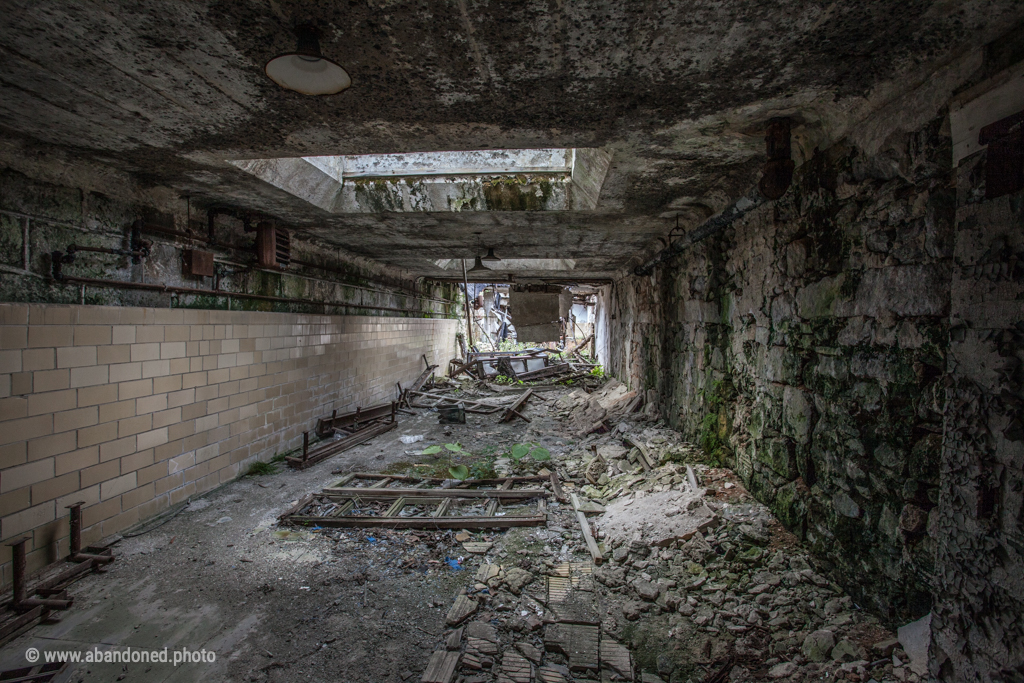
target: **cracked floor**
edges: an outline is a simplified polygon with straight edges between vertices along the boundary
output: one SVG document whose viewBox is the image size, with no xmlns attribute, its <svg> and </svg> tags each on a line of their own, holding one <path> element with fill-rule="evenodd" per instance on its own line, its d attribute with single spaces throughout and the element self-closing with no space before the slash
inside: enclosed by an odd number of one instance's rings
<svg viewBox="0 0 1024 683">
<path fill-rule="evenodd" d="M 559 389 L 530 404 L 530 423 L 500 424 L 493 416 L 469 414 L 467 425 L 440 425 L 434 412 L 403 417 L 397 430 L 304 471 L 244 477 L 191 502 L 171 519 L 116 544 L 118 559 L 104 574 L 90 575 L 70 588 L 76 604 L 55 622 L 41 625 L 3 647 L 0 664 L 5 669 L 23 665 L 27 647 L 48 651 L 123 648 L 212 650 L 217 661 L 194 664 L 75 664 L 64 674 L 67 681 L 429 681 L 544 683 L 627 680 L 651 682 L 843 679 L 853 681 L 917 680 L 894 636 L 850 600 L 761 504 L 753 500 L 730 470 L 708 466 L 678 435 L 643 416 L 631 415 L 605 434 L 580 435 L 569 390 Z M 453 441 L 483 458 L 502 474 L 552 467 L 590 513 L 605 561 L 594 565 L 571 504 L 549 500 L 547 526 L 472 532 L 296 528 L 279 526 L 277 516 L 300 498 L 338 480 L 337 472 L 399 472 L 427 460 L 422 448 Z M 661 497 L 690 489 L 686 469 L 688 457 L 711 518 L 682 532 L 661 533 L 642 511 L 654 505 L 655 517 L 683 520 L 694 509 L 666 508 Z M 551 462 L 496 458 L 523 441 L 541 444 L 552 452 Z M 654 467 L 641 467 L 631 444 L 643 442 Z M 465 543 L 484 542 L 482 555 L 469 552 Z M 423 434 L 411 447 L 398 437 Z"/>
</svg>

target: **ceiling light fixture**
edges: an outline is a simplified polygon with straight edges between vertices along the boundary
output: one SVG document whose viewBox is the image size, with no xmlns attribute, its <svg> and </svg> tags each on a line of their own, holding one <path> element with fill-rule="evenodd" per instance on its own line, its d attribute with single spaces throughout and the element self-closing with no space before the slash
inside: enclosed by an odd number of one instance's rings
<svg viewBox="0 0 1024 683">
<path fill-rule="evenodd" d="M 296 27 L 297 45 L 295 52 L 282 54 L 270 60 L 265 66 L 265 73 L 273 81 L 283 88 L 308 95 L 325 95 L 336 94 L 350 87 L 351 79 L 346 71 L 337 63 L 322 56 L 319 45 L 319 30 L 310 24 L 303 24 Z"/>
<path fill-rule="evenodd" d="M 484 265 L 480 256 L 476 256 L 474 266 L 468 270 L 469 273 L 487 272 L 491 272 L 491 269 Z"/>
<path fill-rule="evenodd" d="M 489 248 L 486 256 L 482 257 L 481 261 L 484 263 L 499 263 L 503 260 L 496 256 L 493 248 Z"/>
</svg>

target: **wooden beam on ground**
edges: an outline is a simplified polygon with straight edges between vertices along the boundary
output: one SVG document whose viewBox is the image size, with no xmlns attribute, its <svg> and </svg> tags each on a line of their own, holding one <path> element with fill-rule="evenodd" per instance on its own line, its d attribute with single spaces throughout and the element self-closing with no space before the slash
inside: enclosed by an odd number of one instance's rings
<svg viewBox="0 0 1024 683">
<path fill-rule="evenodd" d="M 531 381 L 570 372 L 570 363 L 560 363 L 535 370 L 518 374 L 518 379 L 524 381 Z"/>
<path fill-rule="evenodd" d="M 631 435 L 627 435 L 625 438 L 628 442 L 638 449 L 640 453 L 640 460 L 645 472 L 652 470 L 655 466 L 649 454 L 645 445 L 640 441 Z"/>
<path fill-rule="evenodd" d="M 504 500 L 520 500 L 538 497 L 546 497 L 550 493 L 545 489 L 532 489 L 514 490 L 492 489 L 477 490 L 469 489 L 433 489 L 395 488 L 391 489 L 346 487 L 338 488 L 323 488 L 321 495 L 327 495 L 335 497 L 354 497 L 364 500 L 389 500 L 405 496 L 409 498 L 454 498 L 469 499 L 476 498 L 483 499 L 496 498 Z"/>
<path fill-rule="evenodd" d="M 331 442 L 308 453 L 306 458 L 290 456 L 286 458 L 287 464 L 294 469 L 305 469 L 319 462 L 363 443 L 377 436 L 393 429 L 397 426 L 397 421 L 389 421 L 367 427 L 337 441 Z"/>
<path fill-rule="evenodd" d="M 500 422 L 505 423 L 509 422 L 516 416 L 522 417 L 526 419 L 520 412 L 522 408 L 533 394 L 533 389 L 529 389 L 521 395 L 506 411 Z"/>
<path fill-rule="evenodd" d="M 585 542 L 592 556 L 594 563 L 598 565 L 602 563 L 604 558 L 594 538 L 587 519 L 584 513 L 580 509 L 580 504 L 577 496 L 574 492 L 570 494 L 577 519 L 580 523 Z"/>
<path fill-rule="evenodd" d="M 299 516 L 295 515 L 286 519 L 288 523 L 300 525 L 315 525 L 325 527 L 354 528 L 431 529 L 500 528 L 531 526 L 544 526 L 547 522 L 547 515 L 520 517 L 502 516 L 498 517 L 469 516 L 435 517 L 431 516 L 394 518 L 376 517 L 331 517 Z"/>
<path fill-rule="evenodd" d="M 554 494 L 557 500 L 564 503 L 567 499 L 561 487 L 557 473 L 553 470 L 550 474 L 550 480 Z"/>
</svg>

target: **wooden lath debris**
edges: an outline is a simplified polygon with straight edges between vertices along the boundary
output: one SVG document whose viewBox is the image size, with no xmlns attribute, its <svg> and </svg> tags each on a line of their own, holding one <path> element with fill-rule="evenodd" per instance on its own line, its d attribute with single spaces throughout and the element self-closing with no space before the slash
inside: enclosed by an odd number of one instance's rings
<svg viewBox="0 0 1024 683">
<path fill-rule="evenodd" d="M 319 418 L 316 424 L 315 434 L 323 440 L 322 444 L 311 449 L 308 432 L 303 433 L 302 455 L 285 457 L 288 466 L 294 469 L 304 469 L 335 455 L 350 449 L 395 428 L 397 424 L 396 418 L 397 402 L 392 403 L 365 409 L 357 408 L 357 411 L 338 416 L 335 410 L 329 418 Z M 341 435 L 340 439 L 332 439 L 336 435 Z"/>
<path fill-rule="evenodd" d="M 547 477 L 512 477 L 504 479 L 470 480 L 455 488 L 429 487 L 441 484 L 445 480 L 358 473 L 347 476 L 319 493 L 306 496 L 278 518 L 284 523 L 309 526 L 333 527 L 406 528 L 457 529 L 466 528 L 505 528 L 521 526 L 541 526 L 546 524 L 547 499 L 550 494 L 546 489 L 533 487 L 515 489 L 516 485 L 552 480 Z M 498 512 L 503 505 L 532 506 L 531 511 Z M 466 514 L 464 506 L 470 506 L 476 514 Z M 474 486 L 494 486 L 498 488 L 470 488 Z"/>
<path fill-rule="evenodd" d="M 526 403 L 533 394 L 533 389 L 528 389 L 508 408 L 500 421 L 504 423 L 511 421 L 514 417 L 518 417 L 529 423 L 530 419 L 524 416 L 521 412 Z"/>
</svg>

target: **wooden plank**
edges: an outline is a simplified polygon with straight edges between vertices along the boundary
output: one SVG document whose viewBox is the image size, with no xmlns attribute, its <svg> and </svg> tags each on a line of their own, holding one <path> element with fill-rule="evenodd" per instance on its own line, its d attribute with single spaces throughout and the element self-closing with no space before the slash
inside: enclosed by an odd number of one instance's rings
<svg viewBox="0 0 1024 683">
<path fill-rule="evenodd" d="M 417 396 L 421 397 L 438 399 L 428 407 L 438 407 L 441 403 L 446 402 L 453 404 L 463 404 L 468 412 L 475 412 L 483 414 L 489 414 L 501 410 L 502 406 L 479 401 L 474 401 L 446 395 L 439 395 L 428 392 L 410 392 Z"/>
<path fill-rule="evenodd" d="M 650 471 L 654 466 L 651 461 L 652 460 L 645 445 L 637 439 L 630 435 L 626 435 L 625 439 L 640 451 L 640 463 L 646 472 Z"/>
<path fill-rule="evenodd" d="M 460 656 L 460 652 L 450 652 L 442 650 L 433 652 L 421 679 L 421 683 L 450 683 L 454 675 Z"/>
<path fill-rule="evenodd" d="M 485 512 L 485 516 L 495 516 L 499 506 L 500 502 L 498 498 L 493 498 L 489 501 Z M 501 487 L 501 490 L 511 490 L 514 483 L 512 478 L 507 478 Z"/>
<path fill-rule="evenodd" d="M 446 624 L 450 626 L 456 626 L 475 613 L 478 607 L 478 603 L 465 595 L 459 595 L 446 615 Z"/>
<path fill-rule="evenodd" d="M 555 471 L 551 471 L 549 477 L 553 491 L 557 500 L 564 503 L 567 499 L 561 487 L 559 479 Z"/>
<path fill-rule="evenodd" d="M 431 517 L 444 517 L 447 513 L 450 507 L 453 500 L 452 498 L 444 498 L 440 503 L 436 509 L 432 513 Z"/>
<path fill-rule="evenodd" d="M 414 382 L 406 392 L 416 392 L 420 391 L 433 371 L 439 366 L 436 365 L 429 365 Z"/>
<path fill-rule="evenodd" d="M 0 680 L 4 683 L 49 683 L 55 680 L 57 676 L 65 670 L 70 662 L 54 662 L 52 663 L 37 664 L 33 666 L 4 671 L 0 672 Z M 14 676 L 12 674 L 20 673 L 22 675 Z"/>
<path fill-rule="evenodd" d="M 502 654 L 501 673 L 499 680 L 506 680 L 512 683 L 530 683 L 532 679 L 532 666 L 530 662 L 518 652 L 510 648 Z"/>
<path fill-rule="evenodd" d="M 37 606 L 27 612 L 7 621 L 0 626 L 0 643 L 6 642 L 20 633 L 22 630 L 32 626 L 44 616 L 44 612 L 50 612 L 41 606 Z"/>
<path fill-rule="evenodd" d="M 312 501 L 317 494 L 311 493 L 299 499 L 299 501 L 289 509 L 278 516 L 279 520 L 296 513 Z"/>
<path fill-rule="evenodd" d="M 416 476 L 388 475 L 376 473 L 354 473 L 350 475 L 356 479 L 375 480 L 388 478 L 395 481 L 414 482 L 434 482 L 440 485 L 449 479 L 437 477 L 433 478 L 429 477 Z M 503 484 L 509 478 L 469 479 L 458 486 L 465 487 L 473 485 L 488 485 L 497 486 Z M 512 479 L 515 484 L 530 482 L 540 482 L 550 480 L 548 475 L 513 476 Z M 333 471 L 332 474 L 342 474 L 342 471 Z M 340 482 L 334 485 L 340 487 Z M 341 480 L 346 482 L 352 480 Z"/>
<path fill-rule="evenodd" d="M 554 623 L 547 626 L 545 630 L 544 639 L 545 649 L 563 654 L 568 658 L 570 671 L 581 673 L 591 671 L 597 671 L 599 666 L 599 627 L 594 625 Z"/>
<path fill-rule="evenodd" d="M 353 473 L 350 473 L 337 482 L 332 486 L 337 487 L 341 487 L 355 479 L 357 475 Z"/>
<path fill-rule="evenodd" d="M 408 517 L 404 518 L 358 517 L 354 516 L 337 518 L 294 515 L 283 520 L 287 523 L 299 525 L 346 528 L 373 528 L 418 529 L 504 528 L 532 526 L 544 526 L 547 522 L 547 515 L 520 517 L 503 516 L 499 517 Z"/>
<path fill-rule="evenodd" d="M 527 489 L 513 490 L 491 489 L 432 489 L 398 488 L 385 489 L 373 487 L 357 488 L 349 487 L 335 488 L 323 488 L 322 495 L 359 498 L 363 500 L 388 499 L 405 496 L 412 498 L 424 497 L 437 498 L 488 498 L 511 499 L 526 499 L 536 497 L 544 497 L 550 495 L 546 489 Z"/>
<path fill-rule="evenodd" d="M 398 515 L 403 507 L 405 507 L 407 503 L 405 497 L 400 497 L 392 504 L 386 512 L 384 516 L 387 517 L 393 517 Z"/>
<path fill-rule="evenodd" d="M 574 493 L 570 494 L 577 519 L 581 526 L 582 532 L 587 546 L 592 556 L 594 563 L 600 565 L 603 561 L 603 556 L 594 538 L 587 519 L 584 513 L 579 509 L 580 505 L 577 495 Z"/>
<path fill-rule="evenodd" d="M 570 363 L 561 363 L 534 370 L 529 372 L 519 373 L 517 379 L 524 381 L 530 381 L 563 374 L 571 371 Z"/>
<path fill-rule="evenodd" d="M 524 417 L 519 412 L 528 400 L 533 394 L 533 389 L 529 389 L 521 395 L 506 411 L 500 422 L 505 423 L 510 422 L 514 416 Z"/>
<path fill-rule="evenodd" d="M 300 457 L 286 457 L 287 464 L 294 469 L 304 469 L 358 445 L 395 428 L 399 423 L 395 422 L 386 422 L 363 429 L 339 440 L 314 451 L 309 452 L 305 461 Z"/>
<path fill-rule="evenodd" d="M 331 512 L 330 517 L 340 517 L 347 516 L 354 506 L 354 501 L 350 499 L 341 504 L 336 510 Z"/>
<path fill-rule="evenodd" d="M 619 643 L 606 636 L 601 638 L 599 650 L 602 667 L 606 669 L 610 669 L 612 673 L 627 681 L 634 681 L 632 663 L 629 650 Z"/>
</svg>

